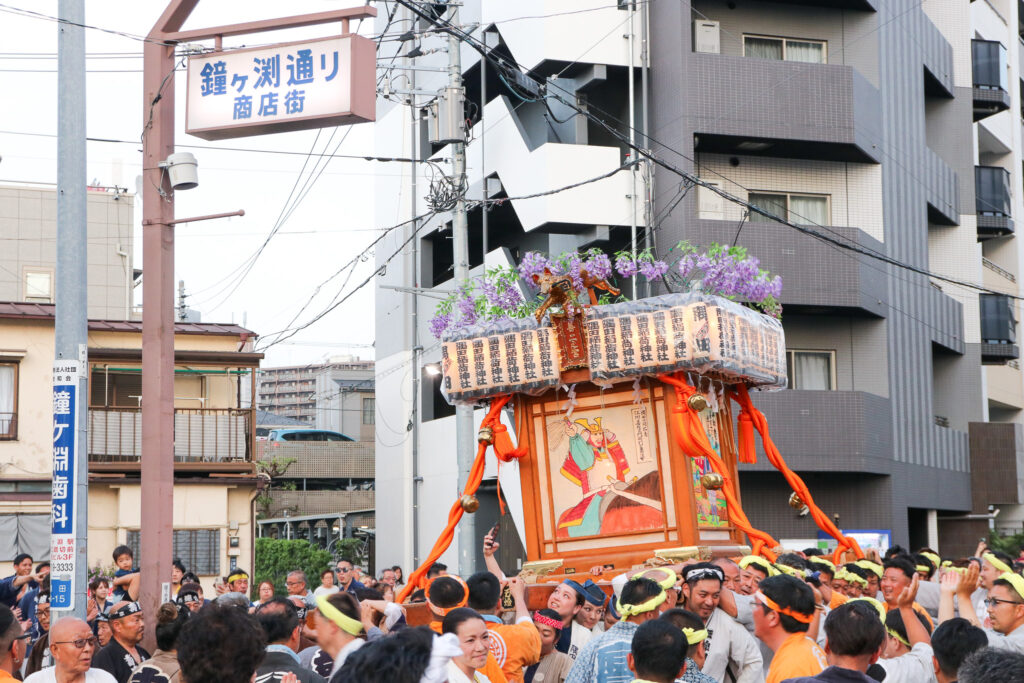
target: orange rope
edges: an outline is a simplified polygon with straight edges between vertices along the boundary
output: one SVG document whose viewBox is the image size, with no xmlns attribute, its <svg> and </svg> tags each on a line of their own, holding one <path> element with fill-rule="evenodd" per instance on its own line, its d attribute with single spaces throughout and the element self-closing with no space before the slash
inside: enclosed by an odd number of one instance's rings
<svg viewBox="0 0 1024 683">
<path fill-rule="evenodd" d="M 776 556 L 772 549 L 778 545 L 777 541 L 770 535 L 753 527 L 746 516 L 735 494 L 735 487 L 725 464 L 711 446 L 698 413 L 688 405 L 688 399 L 697 392 L 690 384 L 681 378 L 668 375 L 661 375 L 660 380 L 674 388 L 676 395 L 676 403 L 672 410 L 672 424 L 677 443 L 686 455 L 692 458 L 703 456 L 707 458 L 713 470 L 723 478 L 724 482 L 722 492 L 726 499 L 731 521 L 750 538 L 753 555 L 762 555 L 774 563 Z"/>
<path fill-rule="evenodd" d="M 773 466 L 782 473 L 787 482 L 809 509 L 812 517 L 820 529 L 835 538 L 838 544 L 833 556 L 833 561 L 839 565 L 841 555 L 847 550 L 853 550 L 859 560 L 865 556 L 856 540 L 844 535 L 833 522 L 814 502 L 810 492 L 805 483 L 797 474 L 790 469 L 770 437 L 766 418 L 752 403 L 746 386 L 738 385 L 729 394 L 740 405 L 741 411 L 739 418 L 741 426 L 744 419 L 748 420 L 761 436 L 766 455 Z M 748 444 L 753 451 L 753 436 L 751 435 Z"/>
<path fill-rule="evenodd" d="M 464 514 L 460 501 L 462 495 L 474 495 L 482 482 L 485 466 L 485 455 L 488 443 L 479 441 L 477 453 L 463 492 L 450 509 L 447 524 L 426 559 L 412 574 L 395 600 L 402 604 L 415 589 L 426 587 L 427 583 L 425 579 L 429 567 L 440 558 L 449 547 L 454 537 L 454 531 Z M 495 429 L 502 408 L 509 400 L 510 396 L 503 396 L 493 400 L 489 410 L 480 427 Z M 506 434 L 506 440 L 511 443 Z"/>
</svg>

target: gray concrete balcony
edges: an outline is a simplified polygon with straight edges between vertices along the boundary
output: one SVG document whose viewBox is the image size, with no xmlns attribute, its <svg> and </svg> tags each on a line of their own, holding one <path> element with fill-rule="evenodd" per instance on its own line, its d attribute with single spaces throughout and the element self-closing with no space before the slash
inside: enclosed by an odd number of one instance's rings
<svg viewBox="0 0 1024 683">
<path fill-rule="evenodd" d="M 790 467 L 798 471 L 838 471 L 889 474 L 893 468 L 892 409 L 890 399 L 865 392 L 855 391 L 827 391 L 787 390 L 779 392 L 752 393 L 754 403 L 766 416 L 773 440 Z M 740 466 L 743 471 L 768 471 L 773 469 L 763 452 L 758 438 L 758 464 Z"/>
<path fill-rule="evenodd" d="M 696 150 L 702 152 L 874 163 L 880 162 L 881 123 L 878 90 L 852 67 L 832 64 L 813 64 L 695 52 L 692 56 L 694 68 L 690 98 Z M 750 93 L 762 91 L 766 84 L 772 84 L 770 100 L 751 100 Z"/>
<path fill-rule="evenodd" d="M 875 317 L 888 317 L 889 275 L 886 266 L 877 260 L 837 248 L 787 226 L 772 222 L 747 225 L 740 234 L 739 244 L 746 247 L 759 258 L 763 267 L 782 277 L 784 283 L 782 301 L 784 307 L 798 307 L 809 311 L 845 313 Z M 705 245 L 712 243 L 731 244 L 736 236 L 736 222 L 719 220 L 696 220 L 685 229 L 685 236 L 691 243 Z M 847 227 L 814 228 L 842 242 L 873 251 L 884 251 L 884 246 L 860 229 Z"/>
</svg>

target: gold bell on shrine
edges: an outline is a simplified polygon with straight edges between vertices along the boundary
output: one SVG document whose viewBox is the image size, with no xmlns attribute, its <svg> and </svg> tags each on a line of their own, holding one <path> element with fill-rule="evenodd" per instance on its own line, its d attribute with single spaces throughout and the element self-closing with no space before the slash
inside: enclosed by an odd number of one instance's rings
<svg viewBox="0 0 1024 683">
<path fill-rule="evenodd" d="M 469 494 L 464 494 L 460 499 L 459 503 L 463 510 L 468 513 L 475 513 L 479 508 L 479 501 L 475 495 Z"/>
<path fill-rule="evenodd" d="M 797 492 L 793 492 L 788 499 L 788 503 L 790 507 L 796 510 L 802 510 L 806 505 L 802 499 Z"/>
<path fill-rule="evenodd" d="M 705 410 L 709 406 L 707 399 L 702 394 L 696 393 L 689 397 L 688 404 L 691 409 L 697 412 Z"/>
<path fill-rule="evenodd" d="M 719 473 L 708 473 L 700 476 L 700 482 L 703 487 L 708 490 L 719 490 L 723 488 L 724 484 L 724 478 Z"/>
</svg>

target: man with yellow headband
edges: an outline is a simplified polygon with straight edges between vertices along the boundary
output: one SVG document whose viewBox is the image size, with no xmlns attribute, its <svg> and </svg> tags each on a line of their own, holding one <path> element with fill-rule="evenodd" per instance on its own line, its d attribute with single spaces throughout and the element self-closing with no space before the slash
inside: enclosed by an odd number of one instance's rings
<svg viewBox="0 0 1024 683">
<path fill-rule="evenodd" d="M 682 604 L 683 608 L 698 615 L 703 621 L 708 634 L 705 645 L 707 656 L 702 668 L 702 672 L 719 681 L 727 680 L 727 676 L 739 683 L 760 682 L 763 678 L 763 659 L 758 646 L 752 635 L 738 622 L 721 609 L 723 574 L 721 568 L 709 563 L 694 563 L 683 568 Z M 738 599 L 735 607 L 741 607 Z"/>
<path fill-rule="evenodd" d="M 755 555 L 749 555 L 740 559 L 739 566 L 741 571 L 740 573 L 739 588 L 738 592 L 744 595 L 752 595 L 757 591 L 759 583 L 767 577 L 777 575 L 778 571 L 765 558 Z"/>
<path fill-rule="evenodd" d="M 627 656 L 631 650 L 632 641 L 640 625 L 658 617 L 666 598 L 665 590 L 655 581 L 638 575 L 628 581 L 622 589 L 616 608 L 623 618 L 606 631 L 592 638 L 581 650 L 566 679 L 566 683 L 629 683 L 635 679 L 627 664 Z"/>
<path fill-rule="evenodd" d="M 228 588 L 228 592 L 238 592 L 249 596 L 249 583 L 250 577 L 246 571 L 239 569 L 235 569 L 229 575 L 226 582 Z"/>
<path fill-rule="evenodd" d="M 319 647 L 331 656 L 334 662 L 333 668 L 327 678 L 331 681 L 343 665 L 347 657 L 367 642 L 359 637 L 363 630 L 359 602 L 348 593 L 340 592 L 327 596 L 316 597 L 317 610 L 314 614 Z"/>
<path fill-rule="evenodd" d="M 695 613 L 680 608 L 676 608 L 665 611 L 660 618 L 671 623 L 683 633 L 686 643 L 685 669 L 678 683 L 717 683 L 714 679 L 701 671 L 706 659 L 706 641 L 709 633 L 704 627 L 703 620 Z"/>
<path fill-rule="evenodd" d="M 983 627 L 990 647 L 1024 653 L 1024 577 L 1008 571 L 992 581 L 986 601 L 987 614 L 992 628 Z M 981 627 L 980 621 L 969 598 L 977 578 L 976 571 L 972 566 L 964 576 L 951 571 L 942 577 L 943 595 L 943 603 L 939 617 L 945 620 L 952 616 L 952 600 L 950 594 L 954 589 L 959 600 L 960 616 Z"/>
<path fill-rule="evenodd" d="M 810 586 L 799 579 L 786 575 L 781 575 L 763 580 L 756 596 L 758 605 L 754 608 L 755 635 L 775 652 L 766 677 L 766 683 L 779 683 L 786 679 L 804 676 L 815 676 L 827 667 L 828 663 L 824 651 L 806 634 L 815 616 L 816 606 L 814 594 Z"/>
</svg>

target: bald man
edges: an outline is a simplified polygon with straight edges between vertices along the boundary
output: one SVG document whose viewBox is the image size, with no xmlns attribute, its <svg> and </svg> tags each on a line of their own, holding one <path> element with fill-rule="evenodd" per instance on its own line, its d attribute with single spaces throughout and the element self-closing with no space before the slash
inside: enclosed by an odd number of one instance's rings
<svg viewBox="0 0 1024 683">
<path fill-rule="evenodd" d="M 85 621 L 72 617 L 65 617 L 53 624 L 50 631 L 50 647 L 55 666 L 38 671 L 25 679 L 25 683 L 116 683 L 114 677 L 102 670 L 91 668 L 91 660 L 96 648 L 96 639 L 90 627 Z"/>
</svg>

